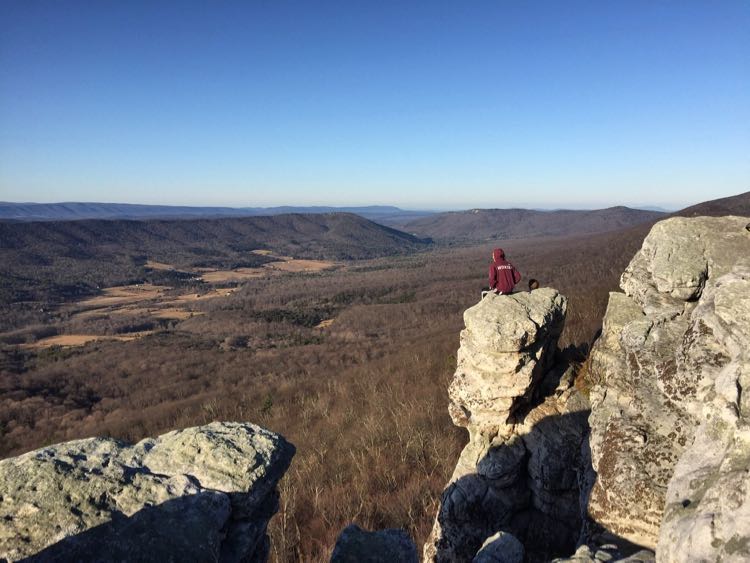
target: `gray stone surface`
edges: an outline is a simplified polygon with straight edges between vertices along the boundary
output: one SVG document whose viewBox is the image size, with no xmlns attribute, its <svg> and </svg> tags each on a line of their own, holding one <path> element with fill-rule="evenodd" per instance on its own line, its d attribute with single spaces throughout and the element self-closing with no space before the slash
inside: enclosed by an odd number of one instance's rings
<svg viewBox="0 0 750 563">
<path fill-rule="evenodd" d="M 498 532 L 486 540 L 477 555 L 473 558 L 472 563 L 523 563 L 525 554 L 524 548 L 520 541 L 511 534 L 506 532 Z"/>
<path fill-rule="evenodd" d="M 611 293 L 602 331 L 589 360 L 591 436 L 580 419 L 589 405 L 571 386 L 568 376 L 556 377 L 564 367 L 549 365 L 564 316 L 566 301 L 553 290 L 508 296 L 492 296 L 466 311 L 456 374 L 450 389 L 450 412 L 455 423 L 469 429 L 469 439 L 443 496 L 433 532 L 424 549 L 425 561 L 468 561 L 495 532 L 511 533 L 525 546 L 527 559 L 538 560 L 546 554 L 559 553 L 581 527 L 581 513 L 589 512 L 583 540 L 603 532 L 614 544 L 582 546 L 567 561 L 627 561 L 750 560 L 750 392 L 750 292 L 750 234 L 747 217 L 710 218 L 672 218 L 656 224 L 620 280 L 624 293 Z"/>
<path fill-rule="evenodd" d="M 746 495 L 749 451 L 742 391 L 748 372 L 747 351 L 750 347 L 750 283 L 750 233 L 745 229 L 748 219 L 740 217 L 669 219 L 656 224 L 621 278 L 624 294 L 611 294 L 602 333 L 591 355 L 592 379 L 598 383 L 591 392 L 591 454 L 597 477 L 588 502 L 591 517 L 615 535 L 652 549 L 658 545 L 657 558 L 662 561 L 713 560 L 722 557 L 750 557 L 744 538 L 750 537 L 750 517 Z"/>
<path fill-rule="evenodd" d="M 601 563 L 605 562 L 630 563 L 655 563 L 655 556 L 654 552 L 646 549 L 639 550 L 629 555 L 623 555 L 616 545 L 610 544 L 596 546 L 582 545 L 569 557 L 553 559 L 553 563 Z"/>
<path fill-rule="evenodd" d="M 489 294 L 476 305 L 466 310 L 464 314 L 465 329 L 461 332 L 461 343 L 457 356 L 457 369 L 449 389 L 449 410 L 455 425 L 479 427 L 504 423 L 512 411 L 527 399 L 530 391 L 550 366 L 559 336 L 564 324 L 567 300 L 554 289 L 544 288 L 533 291 L 504 295 Z"/>
<path fill-rule="evenodd" d="M 528 293 L 498 296 L 490 295 L 464 313 L 466 328 L 462 333 L 456 373 L 450 388 L 450 411 L 455 424 L 467 427 L 470 439 L 460 456 L 455 471 L 443 495 L 433 531 L 424 549 L 425 561 L 469 561 L 498 532 L 513 534 L 523 545 L 532 546 L 533 557 L 574 547 L 581 523 L 579 475 L 581 469 L 582 447 L 586 434 L 587 403 L 572 386 L 570 374 L 561 367 L 552 365 L 558 337 L 563 327 L 567 300 L 555 290 L 547 288 Z"/>
<path fill-rule="evenodd" d="M 388 529 L 369 532 L 351 523 L 342 531 L 338 538 L 331 557 L 331 563 L 379 563 L 383 562 L 402 563 L 418 563 L 418 554 L 416 546 L 406 531 L 399 529 Z"/>
<path fill-rule="evenodd" d="M 291 461 L 295 448 L 279 436 L 254 425 L 238 423 L 213 423 L 208 425 L 176 431 L 131 446 L 109 438 L 84 439 L 42 448 L 17 457 L 0 461 L 0 557 L 13 562 L 33 555 L 37 561 L 84 560 L 183 561 L 266 561 L 269 546 L 265 527 L 277 508 L 276 485 Z"/>
<path fill-rule="evenodd" d="M 667 489 L 664 514 L 660 529 L 657 548 L 658 560 L 664 562 L 684 561 L 688 557 L 698 560 L 750 561 L 750 395 L 746 392 L 750 387 L 750 264 L 737 266 L 729 273 L 720 277 L 714 285 L 705 289 L 700 303 L 691 314 L 692 321 L 685 339 L 692 344 L 678 359 L 677 380 L 695 390 L 686 408 L 698 421 L 698 426 L 691 441 L 677 463 Z"/>
</svg>

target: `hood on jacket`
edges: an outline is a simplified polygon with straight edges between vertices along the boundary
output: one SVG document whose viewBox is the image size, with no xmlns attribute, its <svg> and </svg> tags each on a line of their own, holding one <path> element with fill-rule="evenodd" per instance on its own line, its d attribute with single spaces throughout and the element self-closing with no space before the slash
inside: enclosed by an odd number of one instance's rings
<svg viewBox="0 0 750 563">
<path fill-rule="evenodd" d="M 493 250 L 492 258 L 493 257 L 493 262 L 499 262 L 503 260 L 505 260 L 505 255 L 503 249 L 499 248 L 497 248 Z"/>
</svg>

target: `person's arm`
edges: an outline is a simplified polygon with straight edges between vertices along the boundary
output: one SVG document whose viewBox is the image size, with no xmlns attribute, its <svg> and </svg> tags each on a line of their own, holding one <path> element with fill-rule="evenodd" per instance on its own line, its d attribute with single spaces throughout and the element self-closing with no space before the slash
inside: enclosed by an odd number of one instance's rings
<svg viewBox="0 0 750 563">
<path fill-rule="evenodd" d="M 514 267 L 513 268 L 513 274 L 514 284 L 517 284 L 521 279 L 521 275 L 519 271 Z"/>
<path fill-rule="evenodd" d="M 494 290 L 497 284 L 497 271 L 494 265 L 495 264 L 490 264 L 489 269 L 489 289 Z"/>
</svg>

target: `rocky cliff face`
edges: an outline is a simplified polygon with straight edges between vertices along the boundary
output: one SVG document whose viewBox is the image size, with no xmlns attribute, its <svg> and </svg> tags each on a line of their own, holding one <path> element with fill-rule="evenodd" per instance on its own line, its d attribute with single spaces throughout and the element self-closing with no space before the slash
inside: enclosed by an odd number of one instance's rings
<svg viewBox="0 0 750 563">
<path fill-rule="evenodd" d="M 573 553 L 581 526 L 580 485 L 582 478 L 582 447 L 586 434 L 587 403 L 571 385 L 570 374 L 561 366 L 553 366 L 557 340 L 564 323 L 567 300 L 552 288 L 500 296 L 492 294 L 464 313 L 466 328 L 462 331 L 457 368 L 450 390 L 450 413 L 455 423 L 468 429 L 470 440 L 462 453 L 450 482 L 444 493 L 432 535 L 425 547 L 425 561 L 450 561 L 489 560 L 490 554 L 510 550 L 534 560 L 544 560 L 555 554 Z"/>
<path fill-rule="evenodd" d="M 279 436 L 251 424 L 213 423 L 208 425 L 169 433 L 154 439 L 146 439 L 132 446 L 107 438 L 78 440 L 44 448 L 0 462 L 0 559 L 14 561 L 32 557 L 37 561 L 87 560 L 180 561 L 266 561 L 268 553 L 267 523 L 278 507 L 276 485 L 291 461 L 295 448 Z"/>
<path fill-rule="evenodd" d="M 639 545 L 656 548 L 659 561 L 750 559 L 750 478 L 750 400 L 744 392 L 750 382 L 750 237 L 747 218 L 733 217 L 715 218 L 668 219 L 655 226 L 621 278 L 623 293 L 611 294 L 601 337 L 592 351 L 591 368 L 596 385 L 591 394 L 591 446 L 593 467 L 598 475 L 589 499 L 590 517 L 610 531 Z"/>
<path fill-rule="evenodd" d="M 564 556 L 560 561 L 654 561 L 676 561 L 750 560 L 750 395 L 746 391 L 750 385 L 750 219 L 738 217 L 670 219 L 657 223 L 621 278 L 622 293 L 611 293 L 601 335 L 592 351 L 586 380 L 591 386 L 589 402 L 570 384 L 572 377 L 563 365 L 554 365 L 554 352 L 565 314 L 565 299 L 552 289 L 487 298 L 465 312 L 456 374 L 450 389 L 450 412 L 455 423 L 468 428 L 470 440 L 445 491 L 431 538 L 424 548 L 426 561 L 541 560 Z"/>
</svg>

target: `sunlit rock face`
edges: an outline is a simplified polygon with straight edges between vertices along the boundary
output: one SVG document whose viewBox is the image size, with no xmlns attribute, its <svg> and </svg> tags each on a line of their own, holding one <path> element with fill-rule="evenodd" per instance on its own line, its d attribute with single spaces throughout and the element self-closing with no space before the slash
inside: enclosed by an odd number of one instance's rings
<svg viewBox="0 0 750 563">
<path fill-rule="evenodd" d="M 573 553 L 581 527 L 580 486 L 586 458 L 583 446 L 587 432 L 587 402 L 571 385 L 570 371 L 554 364 L 557 339 L 563 328 L 567 300 L 552 288 L 507 295 L 490 295 L 465 312 L 456 372 L 449 391 L 451 415 L 455 424 L 468 428 L 470 440 L 460 456 L 454 473 L 443 495 L 433 531 L 424 549 L 424 560 L 441 562 L 483 560 L 503 551 L 513 551 L 515 559 L 543 560 L 554 554 Z"/>
<path fill-rule="evenodd" d="M 108 438 L 91 438 L 45 447 L 17 457 L 0 461 L 0 557 L 13 561 L 32 556 L 39 561 L 83 560 L 182 561 L 266 561 L 269 549 L 266 525 L 279 506 L 276 485 L 294 456 L 294 447 L 279 436 L 254 425 L 241 423 L 213 423 L 208 425 L 176 431 L 130 445 Z"/>
<path fill-rule="evenodd" d="M 750 505 L 748 495 L 750 464 L 749 400 L 743 391 L 750 381 L 750 241 L 747 217 L 700 218 L 672 218 L 656 224 L 620 279 L 624 293 L 611 293 L 601 336 L 591 354 L 591 376 L 597 383 L 591 393 L 591 448 L 593 468 L 598 472 L 588 505 L 591 518 L 616 535 L 642 546 L 657 548 L 658 561 L 711 560 L 738 560 L 750 558 Z"/>
<path fill-rule="evenodd" d="M 553 289 L 546 288 L 533 291 L 506 295 L 489 294 L 479 303 L 464 312 L 465 329 L 461 332 L 461 343 L 457 356 L 458 366 L 449 389 L 449 411 L 456 425 L 477 428 L 505 423 L 513 410 L 526 402 L 553 360 L 558 338 L 563 329 L 567 303 L 565 298 Z"/>
</svg>

